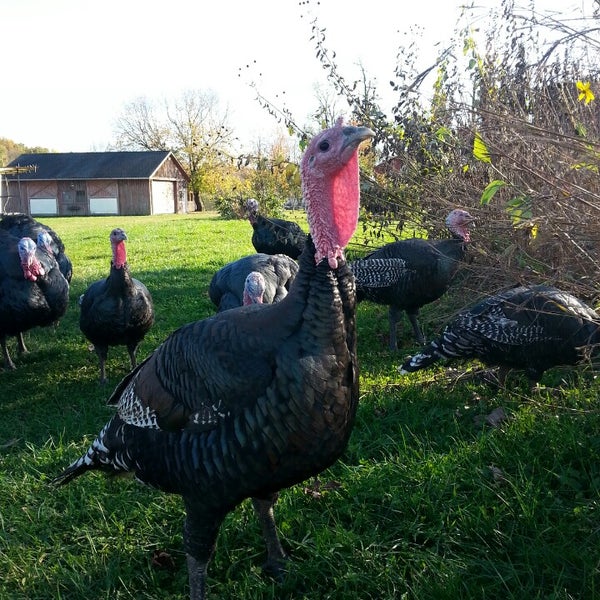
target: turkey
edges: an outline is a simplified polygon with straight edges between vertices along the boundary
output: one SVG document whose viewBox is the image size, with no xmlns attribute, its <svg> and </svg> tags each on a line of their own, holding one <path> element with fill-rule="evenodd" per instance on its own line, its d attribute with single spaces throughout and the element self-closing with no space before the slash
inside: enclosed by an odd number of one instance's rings
<svg viewBox="0 0 600 600">
<path fill-rule="evenodd" d="M 246 208 L 249 220 L 253 228 L 252 243 L 257 253 L 274 254 L 286 254 L 295 260 L 299 257 L 304 247 L 307 235 L 297 223 L 279 218 L 270 218 L 260 215 L 258 211 L 258 202 L 253 198 L 246 200 Z"/>
<path fill-rule="evenodd" d="M 331 466 L 347 447 L 358 403 L 358 368 L 356 356 L 355 297 L 354 279 L 344 259 L 343 250 L 356 228 L 359 206 L 358 144 L 374 135 L 369 128 L 344 126 L 340 119 L 335 126 L 316 135 L 307 147 L 300 166 L 311 232 L 300 260 L 300 268 L 289 294 L 277 304 L 242 306 L 181 327 L 118 385 L 110 400 L 118 410 L 85 453 L 53 481 L 61 485 L 93 468 L 113 473 L 132 470 L 139 481 L 183 497 L 186 514 L 184 532 L 191 600 L 204 599 L 206 571 L 219 530 L 225 516 L 245 499 L 251 497 L 267 546 L 266 570 L 280 576 L 286 556 L 276 532 L 273 509 L 279 490 L 303 481 Z"/>
<path fill-rule="evenodd" d="M 0 228 L 19 238 L 26 236 L 38 241 L 38 245 L 50 254 L 54 256 L 61 272 L 70 284 L 72 277 L 72 264 L 70 259 L 65 253 L 65 247 L 59 236 L 48 226 L 43 224 L 26 214 L 14 213 L 16 214 L 3 214 L 0 219 Z M 51 239 L 45 239 L 42 243 L 39 236 L 44 233 L 49 234 Z"/>
<path fill-rule="evenodd" d="M 285 254 L 279 254 L 271 255 L 263 253 L 258 253 L 240 258 L 225 265 L 214 274 L 209 286 L 209 296 L 212 302 L 217 306 L 219 311 L 225 310 L 242 305 L 245 279 L 251 271 L 259 272 L 264 276 L 265 284 L 263 303 L 270 303 L 277 302 L 286 296 L 298 271 L 298 263 Z"/>
<path fill-rule="evenodd" d="M 105 364 L 109 346 L 126 345 L 132 369 L 136 367 L 136 353 L 139 345 L 154 322 L 154 312 L 152 296 L 144 284 L 131 276 L 128 264 L 125 243 L 127 235 L 121 228 L 114 228 L 109 235 L 112 251 L 112 258 L 110 272 L 107 278 L 96 281 L 89 286 L 79 300 L 80 308 L 80 316 L 79 323 L 81 331 L 92 344 L 99 359 L 100 383 L 107 383 Z"/>
<path fill-rule="evenodd" d="M 18 238 L 0 228 L 0 337 L 5 369 L 16 369 L 8 351 L 6 341 L 6 336 L 16 336 L 19 352 L 28 352 L 21 333 L 38 326 L 49 326 L 65 315 L 68 306 L 69 296 L 69 284 L 60 271 L 55 260 L 39 250 L 35 242 L 29 237 Z"/>
<path fill-rule="evenodd" d="M 242 303 L 244 306 L 252 304 L 264 304 L 264 296 L 266 284 L 263 274 L 257 271 L 251 271 L 245 279 L 243 295 L 243 301 Z"/>
<path fill-rule="evenodd" d="M 430 342 L 423 350 L 406 361 L 400 368 L 401 373 L 413 372 L 429 367 L 440 359 L 478 359 L 486 365 L 501 367 L 501 383 L 508 369 L 524 370 L 533 384 L 539 382 L 545 371 L 557 365 L 574 365 L 593 353 L 600 342 L 600 315 L 571 294 L 549 286 L 538 285 L 516 287 L 486 298 L 472 307 L 461 312 L 447 324 L 438 338 Z"/>
<path fill-rule="evenodd" d="M 467 244 L 470 240 L 469 226 L 475 220 L 466 210 L 456 209 L 451 211 L 446 220 L 446 225 L 452 234 L 452 238 L 433 240 L 414 238 L 402 240 L 388 244 L 369 254 L 363 259 L 350 262 L 350 267 L 356 277 L 357 297 L 359 302 L 365 300 L 389 306 L 389 346 L 392 351 L 397 350 L 397 327 L 402 311 L 405 311 L 412 327 L 416 341 L 422 345 L 426 342 L 418 322 L 419 311 L 421 307 L 438 299 L 447 291 L 465 255 Z"/>
</svg>

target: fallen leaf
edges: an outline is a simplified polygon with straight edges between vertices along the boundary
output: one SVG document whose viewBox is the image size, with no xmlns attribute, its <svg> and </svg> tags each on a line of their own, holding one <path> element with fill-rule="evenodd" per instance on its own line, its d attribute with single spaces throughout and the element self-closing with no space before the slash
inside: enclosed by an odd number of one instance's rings
<svg viewBox="0 0 600 600">
<path fill-rule="evenodd" d="M 163 550 L 157 549 L 153 551 L 152 560 L 152 567 L 157 569 L 173 571 L 175 570 L 175 563 L 171 555 L 167 552 Z"/>
</svg>

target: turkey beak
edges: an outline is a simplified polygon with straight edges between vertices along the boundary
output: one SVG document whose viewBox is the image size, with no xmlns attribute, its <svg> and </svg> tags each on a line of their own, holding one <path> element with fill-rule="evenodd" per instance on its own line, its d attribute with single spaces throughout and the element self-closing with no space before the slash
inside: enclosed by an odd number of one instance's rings
<svg viewBox="0 0 600 600">
<path fill-rule="evenodd" d="M 344 131 L 345 139 L 342 148 L 342 152 L 345 152 L 349 147 L 354 151 L 360 143 L 375 136 L 375 134 L 370 128 L 362 126 L 361 127 L 349 126 L 345 126 Z"/>
</svg>

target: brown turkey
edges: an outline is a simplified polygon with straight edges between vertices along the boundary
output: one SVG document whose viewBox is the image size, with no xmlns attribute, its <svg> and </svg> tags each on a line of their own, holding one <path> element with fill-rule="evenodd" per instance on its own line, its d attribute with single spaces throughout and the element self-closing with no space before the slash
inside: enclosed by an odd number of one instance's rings
<svg viewBox="0 0 600 600">
<path fill-rule="evenodd" d="M 333 464 L 346 448 L 355 417 L 359 395 L 355 320 L 356 304 L 354 278 L 344 259 L 344 248 L 356 229 L 359 207 L 358 144 L 374 135 L 369 128 L 344 126 L 340 119 L 334 127 L 317 134 L 308 145 L 301 163 L 302 184 L 311 233 L 300 259 L 300 268 L 289 294 L 277 304 L 243 306 L 179 328 L 146 360 L 119 384 L 110 400 L 118 410 L 85 453 L 53 481 L 61 485 L 94 468 L 112 473 L 132 471 L 137 479 L 164 491 L 182 495 L 185 507 L 184 545 L 187 555 L 191 600 L 204 599 L 206 572 L 223 518 L 246 498 L 252 498 L 267 546 L 267 570 L 279 575 L 286 556 L 276 532 L 273 509 L 279 491 L 314 476 Z"/>
<path fill-rule="evenodd" d="M 136 367 L 136 353 L 139 345 L 154 322 L 154 310 L 151 294 L 143 283 L 131 276 L 127 259 L 125 243 L 127 235 L 121 228 L 114 228 L 110 234 L 112 257 L 110 272 L 107 278 L 99 280 L 91 284 L 79 299 L 80 311 L 79 325 L 82 332 L 93 345 L 99 359 L 100 383 L 106 383 L 106 362 L 109 346 L 126 345 L 132 369 Z"/>
<path fill-rule="evenodd" d="M 416 341 L 422 345 L 425 341 L 423 334 L 418 322 L 419 311 L 421 307 L 438 299 L 447 291 L 465 255 L 470 236 L 469 227 L 474 219 L 466 210 L 455 209 L 446 217 L 446 225 L 453 237 L 431 240 L 418 238 L 404 239 L 386 245 L 371 253 L 361 260 L 351 261 L 350 267 L 356 277 L 357 297 L 359 302 L 366 300 L 376 303 L 389 306 L 389 346 L 392 351 L 397 350 L 397 327 L 402 311 L 406 311 L 407 316 L 412 326 Z"/>
<path fill-rule="evenodd" d="M 51 325 L 64 316 L 68 307 L 69 295 L 69 284 L 62 274 L 56 261 L 38 248 L 35 242 L 29 237 L 18 238 L 0 229 L 0 344 L 2 348 L 4 367 L 11 370 L 16 368 L 10 356 L 6 343 L 7 336 L 16 336 L 20 353 L 28 352 L 21 334 L 35 327 Z"/>
</svg>

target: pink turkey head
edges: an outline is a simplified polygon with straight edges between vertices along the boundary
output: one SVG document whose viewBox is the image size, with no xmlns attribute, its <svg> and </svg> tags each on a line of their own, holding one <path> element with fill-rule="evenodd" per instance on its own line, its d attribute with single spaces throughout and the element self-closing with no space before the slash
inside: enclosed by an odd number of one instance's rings
<svg viewBox="0 0 600 600">
<path fill-rule="evenodd" d="M 18 243 L 18 251 L 21 265 L 25 279 L 32 281 L 36 281 L 40 276 L 44 276 L 45 272 L 42 266 L 36 256 L 36 252 L 37 246 L 30 237 L 22 237 Z"/>
<path fill-rule="evenodd" d="M 315 259 L 317 263 L 326 257 L 331 268 L 338 268 L 338 259 L 343 258 L 343 250 L 355 231 L 358 219 L 360 196 L 359 182 L 358 149 L 360 143 L 374 136 L 374 132 L 366 127 L 344 126 L 341 118 L 334 127 L 321 131 L 313 137 L 306 149 L 301 162 L 302 189 L 307 211 L 308 222 L 316 250 Z"/>
<path fill-rule="evenodd" d="M 249 219 L 251 223 L 255 223 L 258 215 L 259 204 L 257 200 L 253 198 L 249 198 L 245 204 L 245 208 Z"/>
<path fill-rule="evenodd" d="M 48 254 L 49 256 L 54 257 L 54 252 L 52 247 L 53 241 L 52 236 L 45 230 L 43 230 L 38 233 L 37 240 L 37 246 L 42 250 Z"/>
<path fill-rule="evenodd" d="M 116 228 L 111 231 L 109 238 L 111 243 L 113 258 L 113 265 L 118 269 L 122 268 L 127 261 L 126 249 L 124 242 L 128 239 L 125 231 L 120 228 Z"/>
<path fill-rule="evenodd" d="M 465 210 L 461 209 L 455 209 L 451 211 L 446 219 L 446 226 L 452 234 L 461 238 L 466 242 L 470 242 L 470 235 L 469 226 L 476 220 L 473 216 Z"/>
<path fill-rule="evenodd" d="M 254 271 L 248 274 L 245 280 L 245 283 L 243 295 L 243 305 L 256 304 L 263 304 L 263 297 L 265 290 L 265 280 L 263 275 L 260 272 Z"/>
</svg>

